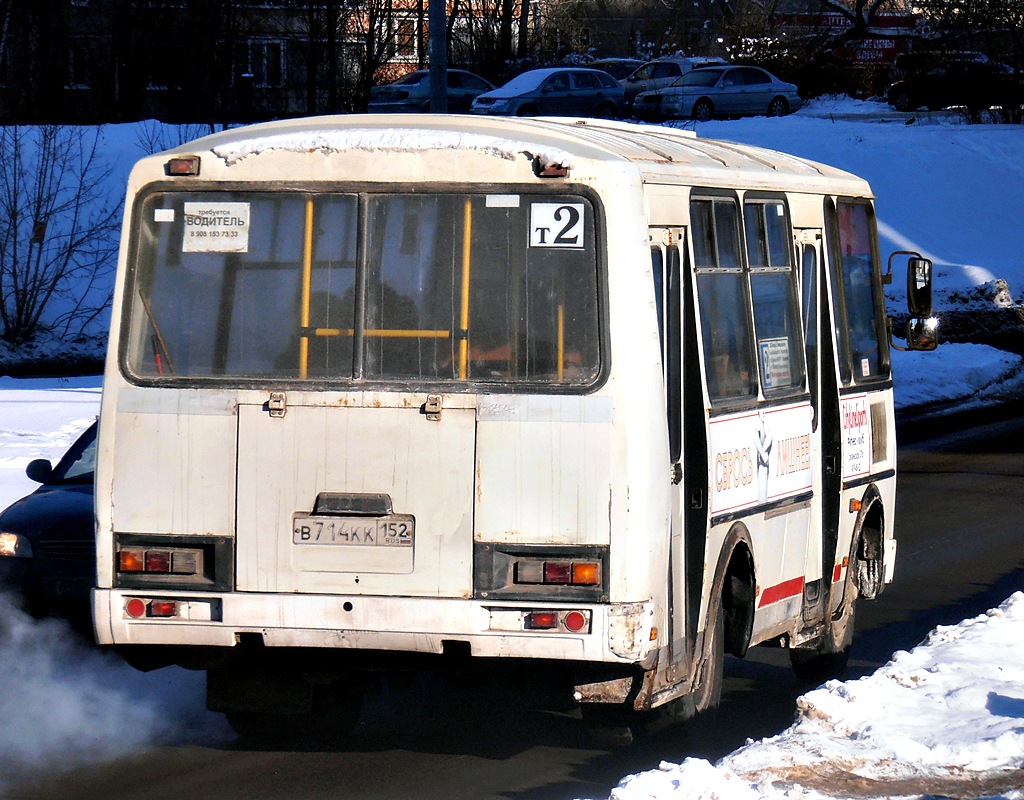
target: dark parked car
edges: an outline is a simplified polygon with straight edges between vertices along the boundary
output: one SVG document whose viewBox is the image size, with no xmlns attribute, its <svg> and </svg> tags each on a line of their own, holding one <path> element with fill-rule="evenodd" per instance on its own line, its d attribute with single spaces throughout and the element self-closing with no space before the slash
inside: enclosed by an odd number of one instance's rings
<svg viewBox="0 0 1024 800">
<path fill-rule="evenodd" d="M 991 62 L 967 61 L 952 61 L 936 66 L 929 70 L 908 76 L 892 84 L 887 91 L 888 102 L 897 110 L 910 111 L 922 108 L 937 110 L 954 106 L 965 106 L 973 113 L 994 106 L 1003 106 L 1009 108 L 1019 105 L 1024 98 L 1019 77 L 1007 66 Z"/>
<path fill-rule="evenodd" d="M 585 68 L 546 68 L 526 71 L 496 90 L 479 95 L 473 102 L 471 110 L 476 114 L 516 116 L 570 116 L 609 118 L 621 116 L 623 89 L 611 75 L 600 70 Z"/>
<path fill-rule="evenodd" d="M 80 628 L 91 628 L 90 592 L 95 583 L 94 482 L 97 423 L 92 423 L 54 467 L 45 458 L 32 461 L 26 469 L 27 476 L 43 484 L 32 493 L 14 503 L 0 514 L 0 587 L 14 590 L 21 595 L 26 610 L 38 616 L 53 614 L 67 617 Z"/>
<path fill-rule="evenodd" d="M 588 68 L 601 70 L 606 72 L 617 80 L 621 81 L 637 69 L 642 66 L 644 62 L 638 59 L 624 58 L 606 58 L 596 60 L 587 64 Z"/>
<path fill-rule="evenodd" d="M 371 88 L 367 111 L 374 113 L 417 113 L 430 111 L 430 92 L 429 70 L 416 70 L 389 84 Z M 495 88 L 493 84 L 481 77 L 465 70 L 451 69 L 447 71 L 447 91 L 448 113 L 461 113 L 468 112 L 473 99 L 482 93 Z"/>
</svg>

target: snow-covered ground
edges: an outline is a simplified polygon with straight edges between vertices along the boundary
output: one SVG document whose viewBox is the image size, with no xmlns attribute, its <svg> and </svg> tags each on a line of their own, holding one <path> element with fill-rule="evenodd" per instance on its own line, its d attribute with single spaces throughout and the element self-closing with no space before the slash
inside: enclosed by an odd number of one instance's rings
<svg viewBox="0 0 1024 800">
<path fill-rule="evenodd" d="M 799 698 L 797 723 L 777 736 L 749 744 L 713 765 L 679 752 L 679 762 L 624 779 L 611 796 L 617 800 L 704 798 L 779 798 L 935 796 L 1024 798 L 1024 594 L 1018 592 L 988 614 L 937 630 L 911 652 L 901 652 L 875 674 L 854 681 L 832 682 Z M 910 124 L 880 104 L 817 100 L 793 117 L 708 123 L 698 127 L 698 135 L 764 145 L 842 167 L 868 178 L 877 194 L 883 253 L 897 249 L 916 249 L 936 261 L 939 303 L 977 284 L 1003 278 L 1019 302 L 1024 283 L 1024 134 L 1020 127 L 959 125 L 954 117 L 928 116 Z M 143 675 L 74 641 L 58 622 L 33 623 L 0 598 L 0 787 L 44 762 L 48 771 L 119 755 L 160 741 L 215 740 L 228 734 L 220 717 L 204 710 L 201 675 L 171 669 Z M 0 508 L 34 488 L 23 469 L 35 457 L 57 458 L 99 410 L 99 378 L 18 380 L 0 377 Z M 897 405 L 906 410 L 945 401 L 962 405 L 1024 392 L 1020 358 L 984 345 L 943 345 L 936 353 L 894 353 Z M 140 152 L 132 125 L 108 128 L 112 156 L 125 169 Z"/>
</svg>

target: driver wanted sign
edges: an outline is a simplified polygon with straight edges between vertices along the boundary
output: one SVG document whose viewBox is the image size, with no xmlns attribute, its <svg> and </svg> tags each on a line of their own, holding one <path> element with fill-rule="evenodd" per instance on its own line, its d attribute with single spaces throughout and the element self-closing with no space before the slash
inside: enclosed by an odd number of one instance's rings
<svg viewBox="0 0 1024 800">
<path fill-rule="evenodd" d="M 248 251 L 250 204 L 245 202 L 185 202 L 184 207 L 184 226 L 182 252 L 200 252 L 243 253 Z"/>
<path fill-rule="evenodd" d="M 871 426 L 867 395 L 855 395 L 842 398 L 840 411 L 843 461 L 843 479 L 849 479 L 867 475 L 870 469 L 871 449 Z"/>
</svg>

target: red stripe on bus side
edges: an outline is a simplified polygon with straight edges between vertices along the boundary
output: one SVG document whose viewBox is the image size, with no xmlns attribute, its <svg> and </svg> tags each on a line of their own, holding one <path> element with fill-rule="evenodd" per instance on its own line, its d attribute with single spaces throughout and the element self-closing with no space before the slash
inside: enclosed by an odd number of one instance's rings
<svg viewBox="0 0 1024 800">
<path fill-rule="evenodd" d="M 763 607 L 784 600 L 802 593 L 804 585 L 804 577 L 802 576 L 784 582 L 764 590 L 759 603 L 759 607 Z"/>
<path fill-rule="evenodd" d="M 836 564 L 834 568 L 833 576 L 832 581 L 834 583 L 839 582 L 841 577 L 842 571 L 842 564 Z"/>
</svg>

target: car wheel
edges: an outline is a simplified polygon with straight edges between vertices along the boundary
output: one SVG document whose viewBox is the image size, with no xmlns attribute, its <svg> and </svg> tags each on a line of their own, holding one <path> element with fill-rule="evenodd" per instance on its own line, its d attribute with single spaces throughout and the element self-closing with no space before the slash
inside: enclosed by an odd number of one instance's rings
<svg viewBox="0 0 1024 800">
<path fill-rule="evenodd" d="M 692 118 L 697 121 L 702 122 L 710 121 L 714 115 L 714 110 L 711 101 L 705 98 L 702 98 L 695 102 L 691 114 Z"/>
<path fill-rule="evenodd" d="M 525 104 L 518 108 L 515 115 L 519 117 L 525 117 L 534 116 L 536 113 L 536 109 L 533 105 Z"/>
<path fill-rule="evenodd" d="M 595 118 L 606 119 L 612 119 L 616 118 L 615 110 L 614 106 L 607 104 L 603 104 L 596 109 L 595 114 Z"/>
<path fill-rule="evenodd" d="M 789 105 L 785 98 L 781 97 L 775 97 L 769 104 L 767 112 L 767 116 L 772 117 L 779 117 L 787 115 L 789 112 Z"/>
<path fill-rule="evenodd" d="M 890 102 L 897 111 L 905 112 L 913 110 L 910 97 L 906 91 L 900 91 L 890 98 Z"/>
</svg>

